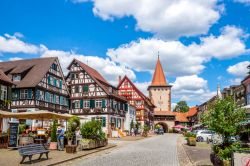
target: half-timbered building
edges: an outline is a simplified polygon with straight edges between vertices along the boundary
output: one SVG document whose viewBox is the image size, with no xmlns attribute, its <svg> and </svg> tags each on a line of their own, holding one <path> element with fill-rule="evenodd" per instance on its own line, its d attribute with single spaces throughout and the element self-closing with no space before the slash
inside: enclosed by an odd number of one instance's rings
<svg viewBox="0 0 250 166">
<path fill-rule="evenodd" d="M 11 87 L 13 84 L 10 78 L 7 76 L 5 74 L 1 69 L 0 72 L 0 110 L 3 111 L 10 111 L 11 97 Z M 7 132 L 8 126 L 8 119 L 2 118 L 0 118 L 0 135 L 3 132 Z"/>
<path fill-rule="evenodd" d="M 68 113 L 68 100 L 69 94 L 62 70 L 60 66 L 59 61 L 57 57 L 53 57 L 51 58 L 42 58 L 22 60 L 2 62 L 0 62 L 0 67 L 3 71 L 12 81 L 16 85 L 12 87 L 12 97 L 11 108 L 12 112 L 29 112 L 36 111 L 40 110 L 49 111 L 60 113 Z M 27 120 L 26 123 L 31 126 L 35 128 L 40 126 L 42 122 L 38 121 Z"/>
<path fill-rule="evenodd" d="M 129 104 L 136 107 L 136 121 L 142 125 L 146 124 L 152 127 L 153 127 L 153 112 L 154 106 L 148 97 L 145 96 L 133 83 L 127 76 L 123 76 L 125 77 L 123 79 L 119 81 L 118 90 L 119 88 L 119 95 L 126 97 L 126 98 L 129 102 Z"/>
<path fill-rule="evenodd" d="M 112 135 L 112 131 L 114 131 L 118 129 L 123 130 L 124 128 L 124 124 L 125 112 L 127 105 L 127 100 L 123 97 L 118 95 L 118 91 L 117 88 L 108 83 L 105 79 L 99 72 L 80 61 L 75 58 L 68 67 L 69 73 L 66 78 L 66 80 L 70 90 L 70 96 L 71 106 L 70 110 L 71 114 L 77 115 L 82 117 L 87 120 L 96 119 L 102 122 L 103 131 L 110 136 Z"/>
</svg>

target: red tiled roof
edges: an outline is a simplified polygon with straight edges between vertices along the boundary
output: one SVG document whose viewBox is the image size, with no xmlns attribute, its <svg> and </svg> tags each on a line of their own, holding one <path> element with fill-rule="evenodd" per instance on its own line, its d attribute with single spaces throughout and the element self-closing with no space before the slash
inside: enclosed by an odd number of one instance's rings
<svg viewBox="0 0 250 166">
<path fill-rule="evenodd" d="M 197 114 L 198 109 L 199 108 L 195 106 L 188 109 L 190 110 L 186 113 L 188 113 L 187 117 L 191 117 Z"/>
<path fill-rule="evenodd" d="M 152 81 L 151 86 L 167 86 L 167 82 L 165 76 L 161 63 L 159 57 L 158 58 L 155 69 Z"/>
<path fill-rule="evenodd" d="M 188 113 L 174 112 L 176 116 L 176 121 L 183 122 L 189 122 L 187 118 Z"/>
</svg>

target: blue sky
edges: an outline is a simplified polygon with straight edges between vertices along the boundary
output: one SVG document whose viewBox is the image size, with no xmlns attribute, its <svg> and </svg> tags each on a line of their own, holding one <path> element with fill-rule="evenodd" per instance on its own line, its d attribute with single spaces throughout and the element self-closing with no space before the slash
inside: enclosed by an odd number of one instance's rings
<svg viewBox="0 0 250 166">
<path fill-rule="evenodd" d="M 94 0 L 90 1 L 76 0 L 72 1 L 58 0 L 27 0 L 23 1 L 17 0 L 1 0 L 0 5 L 0 59 L 4 61 L 29 58 L 52 56 L 58 56 L 64 68 L 72 58 L 78 58 L 101 72 L 112 84 L 116 84 L 118 75 L 128 75 L 147 96 L 146 88 L 150 81 L 157 56 L 157 52 L 160 51 L 160 56 L 168 82 L 174 85 L 172 95 L 174 104 L 180 100 L 187 100 L 190 105 L 199 104 L 215 94 L 217 83 L 223 87 L 239 83 L 244 76 L 246 71 L 245 67 L 250 59 L 249 54 L 250 42 L 249 38 L 250 12 L 250 4 L 248 0 L 234 0 L 229 1 L 213 0 L 209 2 L 176 0 L 158 0 L 154 3 L 150 0 L 143 0 L 135 2 L 131 0 L 123 0 L 119 1 L 111 0 Z"/>
</svg>

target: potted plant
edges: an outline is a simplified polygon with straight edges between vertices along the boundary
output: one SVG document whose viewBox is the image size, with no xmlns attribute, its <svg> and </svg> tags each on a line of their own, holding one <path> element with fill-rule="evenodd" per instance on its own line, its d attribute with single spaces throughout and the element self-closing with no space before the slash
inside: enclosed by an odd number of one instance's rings
<svg viewBox="0 0 250 166">
<path fill-rule="evenodd" d="M 77 128 L 80 127 L 80 118 L 76 116 L 72 116 L 68 121 L 68 123 L 67 130 L 65 134 L 67 139 L 68 139 L 68 145 L 72 145 L 72 141 L 74 137 L 74 134 Z"/>
<path fill-rule="evenodd" d="M 73 136 L 73 132 L 71 130 L 67 130 L 65 134 L 65 135 L 67 139 L 68 145 L 72 145 Z"/>
<path fill-rule="evenodd" d="M 185 134 L 186 140 L 187 140 L 187 144 L 190 146 L 196 146 L 196 135 L 192 133 L 189 132 Z"/>
<path fill-rule="evenodd" d="M 57 120 L 54 120 L 52 125 L 51 132 L 51 140 L 49 149 L 54 150 L 58 149 L 57 148 Z"/>
<path fill-rule="evenodd" d="M 150 129 L 148 125 L 144 125 L 143 130 L 142 136 L 147 137 L 148 135 L 148 133 Z"/>
</svg>

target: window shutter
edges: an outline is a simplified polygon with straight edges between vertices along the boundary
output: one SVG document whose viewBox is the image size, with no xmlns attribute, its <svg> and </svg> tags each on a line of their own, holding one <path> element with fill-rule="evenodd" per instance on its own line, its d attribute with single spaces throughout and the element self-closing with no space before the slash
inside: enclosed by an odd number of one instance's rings
<svg viewBox="0 0 250 166">
<path fill-rule="evenodd" d="M 40 100 L 40 90 L 36 90 L 36 100 Z"/>
<path fill-rule="evenodd" d="M 125 111 L 128 111 L 128 104 L 126 102 L 125 107 Z"/>
<path fill-rule="evenodd" d="M 102 117 L 102 127 L 106 127 L 106 117 Z"/>
<path fill-rule="evenodd" d="M 104 98 L 102 101 L 102 108 L 106 108 L 106 100 Z"/>
<path fill-rule="evenodd" d="M 18 89 L 16 89 L 17 99 L 17 101 L 20 97 L 20 90 Z"/>
<path fill-rule="evenodd" d="M 89 90 L 89 89 L 88 85 L 84 85 L 83 88 L 83 92 L 88 92 Z"/>
<path fill-rule="evenodd" d="M 72 109 L 75 109 L 75 104 L 76 103 L 72 102 Z"/>
<path fill-rule="evenodd" d="M 90 108 L 95 108 L 95 100 L 90 100 Z"/>
<path fill-rule="evenodd" d="M 113 105 L 113 100 L 111 100 L 111 108 L 115 107 Z"/>
<path fill-rule="evenodd" d="M 80 100 L 80 107 L 82 110 L 83 106 L 83 100 Z"/>
<path fill-rule="evenodd" d="M 8 93 L 7 99 L 10 100 L 11 100 L 11 97 L 12 91 L 11 87 L 7 87 Z"/>
<path fill-rule="evenodd" d="M 62 88 L 62 80 L 60 80 L 59 87 L 61 90 Z"/>
<path fill-rule="evenodd" d="M 50 75 L 48 75 L 47 80 L 48 78 L 48 82 L 49 86 L 51 84 L 50 80 L 51 82 L 50 77 Z"/>
<path fill-rule="evenodd" d="M 54 79 L 54 86 L 57 86 L 57 79 Z"/>
<path fill-rule="evenodd" d="M 28 89 L 28 99 L 32 99 L 32 89 Z"/>
</svg>

